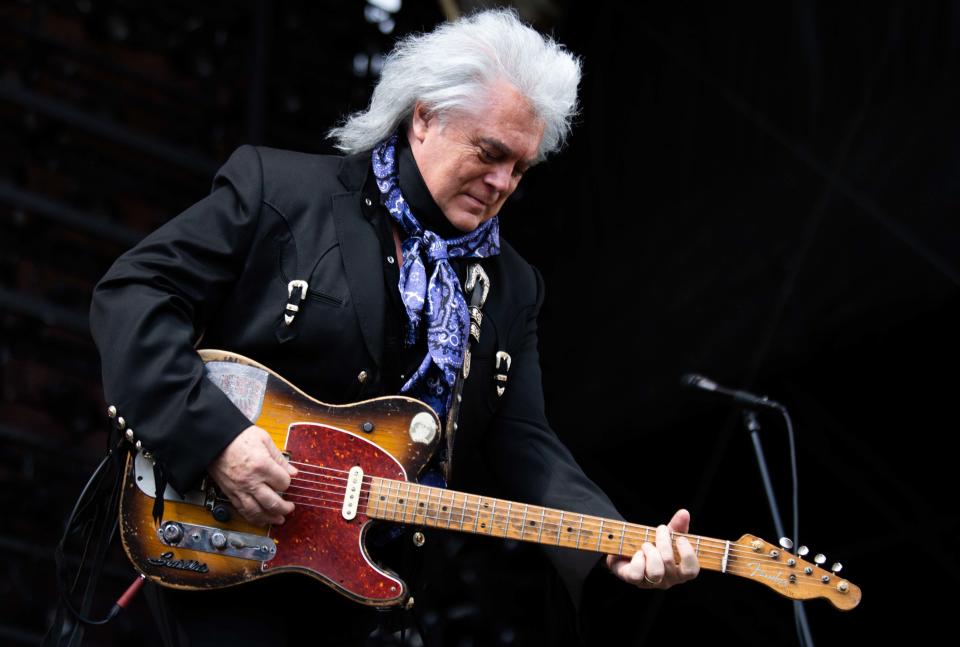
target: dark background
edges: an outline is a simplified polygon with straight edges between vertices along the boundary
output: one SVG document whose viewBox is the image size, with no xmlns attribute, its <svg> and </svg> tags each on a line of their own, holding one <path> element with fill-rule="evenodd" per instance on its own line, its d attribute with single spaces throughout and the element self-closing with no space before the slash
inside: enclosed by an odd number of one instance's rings
<svg viewBox="0 0 960 647">
<path fill-rule="evenodd" d="M 960 4 L 948 2 L 774 2 L 770 3 L 519 2 L 524 15 L 583 57 L 582 112 L 569 146 L 550 163 L 532 171 L 503 213 L 504 236 L 544 272 L 549 292 L 540 327 L 548 411 L 555 428 L 627 517 L 646 524 L 664 523 L 679 506 L 692 510 L 693 532 L 733 540 L 748 532 L 776 541 L 752 451 L 737 411 L 725 403 L 680 388 L 679 377 L 692 370 L 784 402 L 796 418 L 802 543 L 844 565 L 843 574 L 864 589 L 860 608 L 842 614 L 820 600 L 806 604 L 816 645 L 922 640 L 948 630 L 958 576 L 958 517 L 953 484 L 960 292 L 958 68 Z M 92 286 L 117 255 L 204 194 L 217 167 L 242 142 L 330 153 L 324 133 L 344 112 L 365 106 L 381 59 L 399 34 L 433 28 L 456 3 L 404 2 L 397 12 L 379 12 L 366 2 L 10 1 L 0 6 L 0 491 L 4 513 L 0 537 L 0 643 L 33 644 L 39 639 L 55 604 L 52 549 L 68 509 L 103 449 L 106 430 L 98 361 L 85 321 Z M 697 581 L 664 594 L 633 590 L 612 580 L 605 583 L 610 625 L 593 628 L 592 643 L 796 645 L 790 602 L 753 583 L 706 571 Z M 542 592 L 549 577 L 534 547 L 452 540 L 444 584 L 448 603 L 426 611 L 423 622 L 442 645 L 537 644 L 567 627 L 565 611 Z M 88 645 L 157 643 L 142 601 L 110 626 L 88 632 Z M 784 516 L 789 518 L 789 464 L 785 430 L 779 418 L 763 413 L 764 442 Z M 103 611 L 134 575 L 118 553 L 100 585 Z"/>
</svg>

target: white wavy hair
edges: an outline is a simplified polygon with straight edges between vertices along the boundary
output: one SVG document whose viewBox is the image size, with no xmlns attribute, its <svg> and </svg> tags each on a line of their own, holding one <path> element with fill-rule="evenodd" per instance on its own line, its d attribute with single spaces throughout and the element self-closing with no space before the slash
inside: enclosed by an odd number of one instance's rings
<svg viewBox="0 0 960 647">
<path fill-rule="evenodd" d="M 545 127 L 538 154 L 540 160 L 561 148 L 571 128 L 571 122 L 577 111 L 577 88 L 581 74 L 581 62 L 560 44 L 523 24 L 513 9 L 496 9 L 476 13 L 440 26 L 432 32 L 407 36 L 400 40 L 386 58 L 369 106 L 364 110 L 348 115 L 341 124 L 327 133 L 338 149 L 348 154 L 369 151 L 395 131 L 401 123 L 410 125 L 415 104 L 419 101 L 432 113 L 444 115 L 456 110 L 476 111 L 480 109 L 491 87 L 500 81 L 507 81 L 524 96 Z"/>
</svg>

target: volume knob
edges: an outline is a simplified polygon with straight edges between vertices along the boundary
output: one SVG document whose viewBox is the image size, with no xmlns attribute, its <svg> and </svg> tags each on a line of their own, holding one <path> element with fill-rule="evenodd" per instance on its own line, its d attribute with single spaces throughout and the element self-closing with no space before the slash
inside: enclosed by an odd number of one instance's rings
<svg viewBox="0 0 960 647">
<path fill-rule="evenodd" d="M 163 539 L 167 544 L 174 545 L 178 544 L 183 539 L 183 528 L 179 523 L 173 522 L 168 522 L 162 526 L 162 535 Z"/>
</svg>

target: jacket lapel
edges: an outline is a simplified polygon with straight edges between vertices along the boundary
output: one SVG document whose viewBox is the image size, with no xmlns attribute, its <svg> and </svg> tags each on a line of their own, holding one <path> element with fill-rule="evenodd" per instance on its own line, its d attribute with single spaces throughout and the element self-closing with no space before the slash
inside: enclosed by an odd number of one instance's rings
<svg viewBox="0 0 960 647">
<path fill-rule="evenodd" d="M 347 282 L 355 309 L 358 322 L 368 350 L 379 368 L 382 364 L 382 354 L 384 334 L 384 307 L 386 294 L 384 286 L 380 242 L 372 226 L 362 214 L 362 190 L 370 160 L 365 156 L 344 157 L 339 176 L 348 192 L 332 195 L 332 210 Z"/>
</svg>

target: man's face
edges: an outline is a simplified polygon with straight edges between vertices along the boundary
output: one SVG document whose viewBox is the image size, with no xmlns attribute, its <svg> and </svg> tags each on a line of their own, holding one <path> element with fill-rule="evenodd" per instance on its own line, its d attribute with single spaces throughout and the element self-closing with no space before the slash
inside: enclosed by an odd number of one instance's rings
<svg viewBox="0 0 960 647">
<path fill-rule="evenodd" d="M 474 114 L 458 113 L 440 116 L 427 114 L 422 105 L 417 104 L 408 136 L 417 165 L 433 198 L 454 227 L 463 232 L 470 232 L 497 214 L 505 201 L 515 190 L 524 172 L 534 163 L 543 133 L 543 124 L 534 114 L 525 98 L 512 86 L 504 82 L 494 86 L 483 105 L 478 106 Z"/>
</svg>

